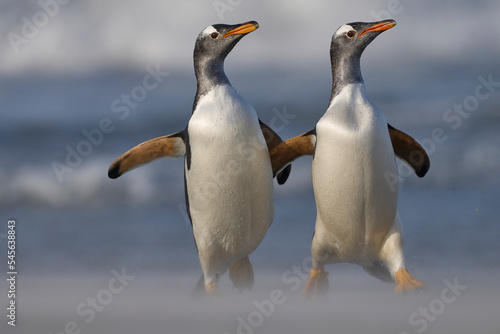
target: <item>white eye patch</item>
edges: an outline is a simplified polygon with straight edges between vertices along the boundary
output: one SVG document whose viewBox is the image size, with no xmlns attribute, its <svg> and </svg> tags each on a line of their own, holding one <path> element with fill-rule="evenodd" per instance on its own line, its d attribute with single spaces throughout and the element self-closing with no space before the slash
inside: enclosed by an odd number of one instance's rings
<svg viewBox="0 0 500 334">
<path fill-rule="evenodd" d="M 218 31 L 212 26 L 210 26 L 206 28 L 201 32 L 201 34 L 199 35 L 204 36 L 209 35 L 215 32 L 218 33 Z"/>
<path fill-rule="evenodd" d="M 350 25 L 343 25 L 336 31 L 334 37 L 337 38 L 337 37 L 345 34 L 349 31 L 354 30 L 354 28 Z"/>
</svg>

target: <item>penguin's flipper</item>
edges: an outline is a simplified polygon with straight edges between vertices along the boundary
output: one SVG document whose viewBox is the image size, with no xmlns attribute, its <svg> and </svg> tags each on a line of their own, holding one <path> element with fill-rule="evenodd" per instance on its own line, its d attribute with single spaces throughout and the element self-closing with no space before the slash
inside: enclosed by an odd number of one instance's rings
<svg viewBox="0 0 500 334">
<path fill-rule="evenodd" d="M 267 125 L 260 120 L 259 119 L 259 124 L 267 145 L 270 152 L 283 141 L 279 135 Z"/>
<path fill-rule="evenodd" d="M 408 164 L 415 172 L 418 177 L 422 177 L 425 176 L 430 167 L 430 160 L 424 148 L 413 138 L 407 134 L 397 129 L 388 124 L 389 132 L 394 151 L 396 156 Z"/>
<path fill-rule="evenodd" d="M 275 132 L 266 124 L 259 120 L 260 127 L 266 141 L 268 148 L 269 152 L 270 152 L 279 145 L 283 141 L 279 135 Z M 276 177 L 279 185 L 281 185 L 285 183 L 289 176 L 291 171 L 291 165 L 287 165 Z"/>
<path fill-rule="evenodd" d="M 108 171 L 108 178 L 115 179 L 130 170 L 138 167 L 159 158 L 166 157 L 172 157 L 176 158 L 186 155 L 186 144 L 184 140 L 184 131 L 153 139 L 140 144 L 125 153 L 112 163 Z"/>
<path fill-rule="evenodd" d="M 271 153 L 271 160 L 273 168 L 273 173 L 275 174 L 282 170 L 284 166 L 288 165 L 290 163 L 296 159 L 302 156 L 307 155 L 313 155 L 314 153 L 316 141 L 316 134 L 315 130 L 311 130 L 311 131 L 287 140 L 278 145 Z"/>
</svg>

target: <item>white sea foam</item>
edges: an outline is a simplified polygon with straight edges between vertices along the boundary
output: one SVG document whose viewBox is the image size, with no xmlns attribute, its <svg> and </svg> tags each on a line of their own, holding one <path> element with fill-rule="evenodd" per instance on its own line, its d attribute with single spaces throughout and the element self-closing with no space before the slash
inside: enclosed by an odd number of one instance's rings
<svg viewBox="0 0 500 334">
<path fill-rule="evenodd" d="M 498 54 L 499 46 L 488 38 L 500 32 L 500 27 L 496 15 L 500 10 L 500 4 L 495 0 L 482 1 L 481 6 L 470 6 L 470 0 L 453 1 L 454 16 L 446 16 L 449 4 L 445 2 L 430 6 L 426 3 L 402 1 L 392 16 L 388 10 L 390 2 L 384 0 L 376 1 L 365 1 L 357 7 L 346 3 L 312 1 L 307 3 L 283 1 L 260 1 L 235 5 L 229 2 L 230 10 L 226 11 L 222 22 L 212 2 L 198 1 L 171 3 L 159 0 L 151 0 L 139 3 L 132 0 L 91 1 L 73 2 L 61 6 L 55 16 L 50 18 L 27 43 L 19 45 L 20 52 L 16 55 L 8 38 L 1 40 L 0 73 L 17 73 L 35 70 L 55 72 L 82 72 L 116 66 L 137 67 L 142 68 L 143 64 L 166 63 L 177 68 L 181 66 L 187 71 L 192 70 L 191 57 L 193 44 L 200 31 L 210 24 L 243 22 L 253 19 L 259 21 L 261 27 L 252 41 L 234 62 L 239 64 L 266 65 L 271 63 L 285 65 L 309 64 L 308 68 L 328 58 L 327 50 L 331 36 L 338 27 L 348 22 L 359 21 L 369 22 L 387 18 L 387 14 L 398 21 L 398 26 L 379 39 L 379 47 L 370 51 L 371 57 L 379 63 L 386 61 L 391 63 L 406 58 L 447 62 L 454 60 L 459 62 L 478 56 L 476 50 L 482 50 L 481 56 Z M 4 35 L 12 32 L 22 36 L 23 16 L 33 23 L 33 15 L 42 10 L 37 2 L 22 6 L 19 1 L 11 1 L 0 14 L 0 28 Z M 386 58 L 389 47 L 392 57 Z M 287 24 L 280 18 L 287 18 Z"/>
</svg>

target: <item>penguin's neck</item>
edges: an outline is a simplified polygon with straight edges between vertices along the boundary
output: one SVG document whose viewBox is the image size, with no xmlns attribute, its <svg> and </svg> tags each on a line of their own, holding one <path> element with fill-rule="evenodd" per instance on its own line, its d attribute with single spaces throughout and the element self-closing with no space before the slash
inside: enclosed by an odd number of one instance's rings
<svg viewBox="0 0 500 334">
<path fill-rule="evenodd" d="M 198 102 L 201 96 L 205 95 L 215 87 L 219 85 L 224 85 L 226 84 L 231 85 L 224 71 L 224 64 L 223 60 L 215 59 L 217 60 L 209 59 L 200 59 L 198 62 L 195 58 L 195 73 L 197 80 L 197 90 L 193 107 L 193 113 L 196 108 Z"/>
<path fill-rule="evenodd" d="M 332 49 L 331 53 L 332 85 L 332 90 L 330 100 L 330 105 L 335 97 L 341 92 L 343 88 L 351 84 L 359 84 L 364 85 L 364 81 L 361 73 L 360 60 L 360 54 L 350 54 L 346 55 L 341 53 L 339 49 Z"/>
</svg>

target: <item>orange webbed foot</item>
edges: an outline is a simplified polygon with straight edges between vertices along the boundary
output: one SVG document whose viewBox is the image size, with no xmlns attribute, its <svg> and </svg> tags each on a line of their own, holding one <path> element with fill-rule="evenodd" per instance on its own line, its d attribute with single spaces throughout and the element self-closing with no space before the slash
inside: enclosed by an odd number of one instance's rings
<svg viewBox="0 0 500 334">
<path fill-rule="evenodd" d="M 399 294 L 401 293 L 413 291 L 425 288 L 424 287 L 424 284 L 412 277 L 409 273 L 405 268 L 402 268 L 397 271 L 395 275 L 396 277 L 395 281 L 396 285 L 395 289 L 395 293 Z"/>
<path fill-rule="evenodd" d="M 325 295 L 328 290 L 329 286 L 328 279 L 328 273 L 322 268 L 318 269 L 312 268 L 310 274 L 308 281 L 303 291 L 303 297 L 308 299 L 312 299 L 316 298 L 321 295 Z"/>
</svg>

